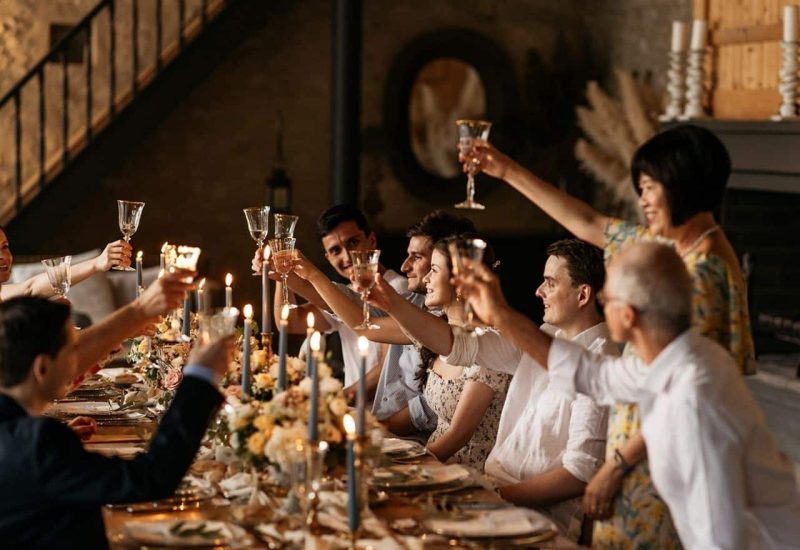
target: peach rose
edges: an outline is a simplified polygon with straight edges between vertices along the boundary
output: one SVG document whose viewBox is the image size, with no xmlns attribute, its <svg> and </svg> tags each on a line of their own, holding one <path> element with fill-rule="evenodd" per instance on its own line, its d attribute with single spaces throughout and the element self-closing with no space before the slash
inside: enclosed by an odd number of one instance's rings
<svg viewBox="0 0 800 550">
<path fill-rule="evenodd" d="M 176 390 L 182 380 L 183 376 L 183 372 L 181 368 L 169 368 L 164 377 L 163 384 L 166 389 L 171 391 Z"/>
</svg>

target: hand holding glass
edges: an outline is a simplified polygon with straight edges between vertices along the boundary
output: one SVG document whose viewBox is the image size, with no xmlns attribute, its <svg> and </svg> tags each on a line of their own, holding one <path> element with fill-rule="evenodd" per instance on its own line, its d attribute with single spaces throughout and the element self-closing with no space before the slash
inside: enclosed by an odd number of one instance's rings
<svg viewBox="0 0 800 550">
<path fill-rule="evenodd" d="M 466 160 L 467 168 L 467 183 L 466 192 L 467 196 L 466 200 L 455 205 L 455 208 L 464 209 L 469 209 L 484 210 L 485 206 L 479 203 L 474 200 L 475 190 L 475 184 L 474 177 L 478 170 L 478 160 L 473 154 L 473 150 L 475 139 L 480 139 L 487 140 L 488 138 L 492 123 L 479 120 L 457 120 L 459 140 L 458 146 L 459 152 Z"/>
<path fill-rule="evenodd" d="M 354 327 L 357 330 L 371 330 L 378 329 L 378 326 L 370 322 L 369 306 L 367 299 L 370 289 L 375 285 L 375 276 L 378 272 L 380 250 L 370 250 L 358 251 L 353 250 L 349 251 L 352 267 L 351 279 L 356 287 L 361 293 L 361 298 L 363 306 L 363 321 L 360 326 Z"/>
<path fill-rule="evenodd" d="M 145 203 L 143 202 L 118 200 L 118 221 L 120 229 L 123 235 L 124 240 L 129 243 L 132 236 L 137 230 Z M 136 271 L 131 267 L 120 267 L 116 265 L 111 269 L 123 271 Z"/>
<path fill-rule="evenodd" d="M 482 261 L 487 244 L 484 240 L 477 238 L 469 238 L 465 239 L 453 239 L 448 244 L 448 249 L 450 253 L 452 266 L 452 276 L 457 277 L 466 270 L 463 260 L 465 258 L 477 263 Z M 464 310 L 464 323 L 460 328 L 468 332 L 473 332 L 476 327 L 474 320 L 474 313 L 469 301 L 465 301 Z"/>
<path fill-rule="evenodd" d="M 294 261 L 297 257 L 297 253 L 295 249 L 296 238 L 277 238 L 268 240 L 272 254 L 271 258 L 276 271 L 281 275 L 282 289 L 282 294 L 283 298 L 281 307 L 296 308 L 297 304 L 290 304 L 288 297 L 288 275 L 292 270 L 294 266 Z M 263 269 L 267 268 L 266 264 Z"/>
<path fill-rule="evenodd" d="M 54 295 L 61 298 L 65 297 L 71 285 L 71 256 L 66 256 L 42 260 L 42 264 L 44 265 L 48 279 L 52 288 Z"/>
</svg>

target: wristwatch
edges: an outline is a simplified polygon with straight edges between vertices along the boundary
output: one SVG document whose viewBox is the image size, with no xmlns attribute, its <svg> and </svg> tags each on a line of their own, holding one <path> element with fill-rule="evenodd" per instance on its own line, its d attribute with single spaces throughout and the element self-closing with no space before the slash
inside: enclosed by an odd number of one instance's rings
<svg viewBox="0 0 800 550">
<path fill-rule="evenodd" d="M 614 454 L 615 468 L 620 470 L 624 476 L 628 474 L 635 466 L 628 463 L 624 458 L 618 449 L 613 452 Z"/>
</svg>

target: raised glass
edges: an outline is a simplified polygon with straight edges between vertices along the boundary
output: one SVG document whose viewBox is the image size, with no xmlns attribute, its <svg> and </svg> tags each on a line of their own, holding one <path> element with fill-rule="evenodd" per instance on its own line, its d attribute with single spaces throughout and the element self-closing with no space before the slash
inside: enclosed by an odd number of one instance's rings
<svg viewBox="0 0 800 550">
<path fill-rule="evenodd" d="M 467 175 L 466 200 L 455 205 L 455 208 L 466 209 L 484 210 L 485 206 L 474 200 L 475 190 L 475 182 L 474 177 L 478 170 L 478 166 L 479 160 L 473 155 L 473 150 L 476 139 L 488 140 L 492 123 L 480 120 L 456 120 L 459 139 L 458 146 L 459 152 L 465 159 L 467 166 Z"/>
<path fill-rule="evenodd" d="M 49 282 L 55 296 L 64 298 L 69 291 L 71 284 L 71 261 L 72 257 L 70 255 L 42 260 L 42 264 L 44 265 Z"/>
<path fill-rule="evenodd" d="M 451 256 L 452 274 L 456 278 L 461 272 L 467 270 L 462 259 L 466 258 L 476 263 L 481 262 L 487 245 L 485 241 L 479 238 L 468 238 L 464 239 L 453 239 L 448 244 L 448 248 Z M 464 322 L 460 328 L 468 332 L 473 332 L 476 327 L 474 320 L 474 313 L 468 301 L 465 301 L 464 310 Z"/>
<path fill-rule="evenodd" d="M 274 238 L 289 238 L 294 237 L 294 233 L 296 225 L 299 219 L 299 216 L 284 214 L 274 214 Z"/>
<path fill-rule="evenodd" d="M 292 271 L 297 254 L 295 248 L 296 239 L 292 237 L 270 239 L 269 244 L 271 251 L 271 258 L 276 271 L 280 274 L 282 282 L 282 303 L 281 307 L 285 306 L 291 309 L 296 308 L 298 305 L 289 303 L 288 294 L 288 274 Z"/>
<path fill-rule="evenodd" d="M 375 276 L 378 271 L 381 250 L 374 249 L 359 251 L 353 250 L 349 251 L 352 267 L 351 280 L 356 288 L 361 294 L 361 298 L 363 306 L 363 319 L 362 324 L 354 328 L 358 330 L 369 330 L 378 329 L 379 327 L 370 321 L 369 305 L 367 299 L 369 291 L 375 284 Z"/>
<path fill-rule="evenodd" d="M 117 200 L 118 206 L 118 219 L 119 227 L 125 241 L 129 243 L 132 236 L 137 231 L 140 221 L 141 216 L 145 203 L 134 201 Z M 136 271 L 131 267 L 120 267 L 116 265 L 111 269 L 125 271 Z"/>
<path fill-rule="evenodd" d="M 243 209 L 251 237 L 256 241 L 258 250 L 261 250 L 269 233 L 269 220 L 270 206 L 260 206 L 258 207 L 250 207 Z M 252 276 L 261 276 L 257 273 Z"/>
</svg>

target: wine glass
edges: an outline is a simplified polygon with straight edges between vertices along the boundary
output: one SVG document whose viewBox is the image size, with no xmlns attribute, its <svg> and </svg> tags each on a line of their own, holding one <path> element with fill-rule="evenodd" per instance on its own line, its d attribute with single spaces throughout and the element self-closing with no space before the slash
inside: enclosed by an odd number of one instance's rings
<svg viewBox="0 0 800 550">
<path fill-rule="evenodd" d="M 476 263 L 481 262 L 487 245 L 485 240 L 478 238 L 457 238 L 448 242 L 448 248 L 451 257 L 452 273 L 453 277 L 458 277 L 461 272 L 465 270 L 463 259 L 466 258 Z M 463 324 L 460 328 L 465 331 L 474 333 L 476 326 L 474 322 L 474 313 L 468 299 L 464 306 L 464 316 L 465 320 Z"/>
<path fill-rule="evenodd" d="M 296 239 L 292 237 L 286 237 L 282 238 L 275 238 L 269 240 L 273 264 L 277 272 L 281 275 L 282 283 L 282 307 L 287 307 L 290 309 L 296 308 L 297 304 L 290 304 L 288 297 L 288 284 L 287 286 L 288 275 L 292 270 L 294 266 L 294 261 L 297 256 L 295 248 Z"/>
<path fill-rule="evenodd" d="M 375 276 L 378 270 L 380 253 L 380 250 L 372 249 L 374 250 L 353 250 L 349 251 L 352 267 L 352 272 L 351 279 L 361 293 L 361 297 L 363 308 L 363 320 L 360 326 L 354 327 L 357 330 L 369 330 L 378 329 L 378 326 L 370 322 L 369 304 L 367 303 L 367 299 L 369 291 L 375 284 Z"/>
<path fill-rule="evenodd" d="M 123 235 L 124 240 L 129 243 L 132 236 L 137 230 L 145 203 L 144 202 L 117 200 L 118 206 L 118 221 L 120 229 Z M 111 269 L 123 271 L 136 271 L 131 267 L 121 267 L 114 265 Z"/>
<path fill-rule="evenodd" d="M 294 237 L 294 233 L 296 225 L 299 219 L 299 216 L 284 214 L 274 214 L 274 237 L 279 238 L 287 238 Z"/>
<path fill-rule="evenodd" d="M 52 288 L 53 292 L 56 297 L 64 298 L 70 289 L 71 283 L 71 261 L 72 257 L 70 255 L 43 260 L 41 261 L 45 268 L 48 279 Z"/>
<path fill-rule="evenodd" d="M 200 318 L 200 332 L 201 338 L 204 343 L 209 343 L 223 337 L 235 334 L 236 325 L 239 315 L 239 311 L 236 307 L 225 308 L 219 309 L 210 314 Z"/>
<path fill-rule="evenodd" d="M 475 139 L 488 139 L 492 123 L 480 120 L 457 120 L 459 140 L 458 147 L 459 151 L 467 160 L 468 165 L 466 194 L 467 196 L 466 200 L 455 205 L 455 208 L 466 209 L 484 210 L 485 206 L 479 203 L 474 200 L 475 190 L 475 184 L 474 177 L 477 172 L 478 159 L 472 154 Z"/>
<path fill-rule="evenodd" d="M 251 207 L 243 209 L 251 237 L 257 242 L 258 249 L 262 249 L 268 234 L 270 206 L 261 206 L 259 207 Z M 253 276 L 261 276 L 258 274 L 253 274 Z"/>
<path fill-rule="evenodd" d="M 162 250 L 165 262 L 165 271 L 168 273 L 173 273 L 180 269 L 184 269 L 192 271 L 196 271 L 197 263 L 201 252 L 201 248 L 188 246 L 165 244 Z M 180 326 L 180 320 L 176 309 L 168 314 L 165 320 L 169 328 L 167 333 L 159 335 L 159 339 L 164 341 L 173 343 L 183 341 L 183 339 L 177 332 Z M 194 278 L 190 276 L 183 279 L 185 283 L 191 283 Z"/>
</svg>

